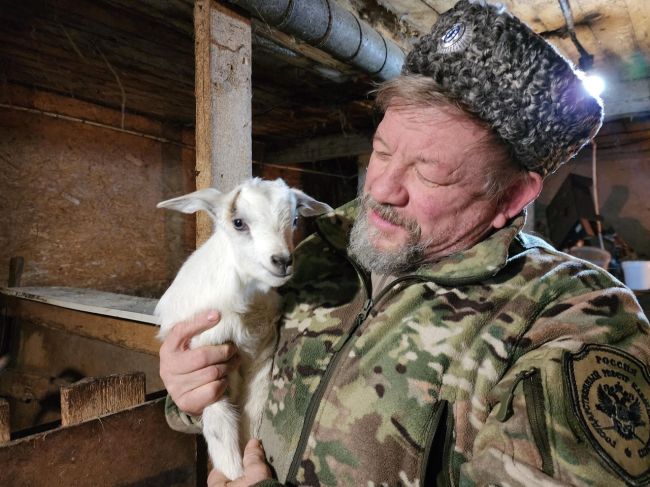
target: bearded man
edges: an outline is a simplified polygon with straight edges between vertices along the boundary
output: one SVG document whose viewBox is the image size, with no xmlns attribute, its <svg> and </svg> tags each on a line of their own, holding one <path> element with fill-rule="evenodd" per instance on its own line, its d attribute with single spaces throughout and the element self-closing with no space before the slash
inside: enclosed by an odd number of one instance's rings
<svg viewBox="0 0 650 487">
<path fill-rule="evenodd" d="M 602 269 L 559 252 L 541 240 L 522 232 L 526 206 L 538 196 L 544 179 L 592 139 L 602 123 L 602 104 L 586 92 L 578 74 L 549 44 L 514 17 L 494 6 L 464 0 L 440 17 L 430 34 L 420 39 L 406 59 L 402 76 L 379 87 L 376 104 L 385 112 L 377 131 L 361 197 L 317 222 L 318 231 L 296 249 L 293 279 L 283 288 L 284 308 L 268 403 L 260 434 L 265 446 L 252 439 L 244 453 L 245 477 L 231 481 L 214 470 L 209 485 L 540 485 L 647 484 L 650 479 L 650 399 L 648 322 L 631 292 Z M 167 418 L 174 428 L 189 431 L 203 407 L 220 396 L 234 364 L 232 346 L 210 347 L 200 352 L 186 349 L 189 337 L 219 320 L 215 312 L 176 327 L 161 349 L 161 375 L 171 395 Z"/>
</svg>

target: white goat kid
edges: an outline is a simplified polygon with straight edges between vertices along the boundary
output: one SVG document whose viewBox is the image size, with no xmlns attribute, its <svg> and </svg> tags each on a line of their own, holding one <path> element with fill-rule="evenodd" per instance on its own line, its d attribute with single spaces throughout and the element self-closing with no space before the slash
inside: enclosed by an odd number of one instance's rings
<svg viewBox="0 0 650 487">
<path fill-rule="evenodd" d="M 213 465 L 232 480 L 243 475 L 241 449 L 252 433 L 257 434 L 268 392 L 272 357 L 276 341 L 276 324 L 279 311 L 279 297 L 273 288 L 283 285 L 292 275 L 293 232 L 299 214 L 305 216 L 317 215 L 330 211 L 331 207 L 312 198 L 297 189 L 289 188 L 282 180 L 266 181 L 256 178 L 247 181 L 228 193 L 222 193 L 212 187 L 159 203 L 158 207 L 190 213 L 205 209 L 214 221 L 214 233 L 184 264 L 172 284 L 159 301 L 155 311 L 161 326 L 160 337 L 164 338 L 174 325 L 208 309 L 220 310 L 221 322 L 191 339 L 190 348 L 231 341 L 237 345 L 241 358 L 239 373 L 230 373 L 228 395 L 203 410 L 203 431 Z"/>
</svg>

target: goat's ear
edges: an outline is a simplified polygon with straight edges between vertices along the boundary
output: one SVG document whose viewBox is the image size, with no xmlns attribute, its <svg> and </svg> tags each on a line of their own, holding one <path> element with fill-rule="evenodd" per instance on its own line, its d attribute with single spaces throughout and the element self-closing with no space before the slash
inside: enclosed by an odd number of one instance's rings
<svg viewBox="0 0 650 487">
<path fill-rule="evenodd" d="M 157 204 L 157 208 L 164 208 L 173 209 L 185 213 L 194 213 L 201 210 L 207 211 L 211 216 L 216 217 L 215 207 L 218 207 L 224 195 L 215 188 L 206 188 L 186 195 L 163 201 Z"/>
<path fill-rule="evenodd" d="M 320 202 L 297 189 L 293 188 L 292 189 L 297 199 L 297 208 L 300 215 L 305 216 L 314 216 L 323 214 L 333 210 L 328 204 Z"/>
</svg>

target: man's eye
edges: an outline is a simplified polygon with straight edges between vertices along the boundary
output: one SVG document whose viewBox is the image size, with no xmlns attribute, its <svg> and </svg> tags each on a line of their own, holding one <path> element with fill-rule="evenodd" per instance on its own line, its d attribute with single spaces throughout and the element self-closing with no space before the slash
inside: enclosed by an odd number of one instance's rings
<svg viewBox="0 0 650 487">
<path fill-rule="evenodd" d="M 233 225 L 235 229 L 239 231 L 243 231 L 247 229 L 248 227 L 245 222 L 241 219 L 234 219 L 233 221 Z"/>
<path fill-rule="evenodd" d="M 416 168 L 416 173 L 419 179 L 422 181 L 427 185 L 431 187 L 439 186 L 440 185 L 436 183 L 424 175 L 418 170 Z"/>
</svg>

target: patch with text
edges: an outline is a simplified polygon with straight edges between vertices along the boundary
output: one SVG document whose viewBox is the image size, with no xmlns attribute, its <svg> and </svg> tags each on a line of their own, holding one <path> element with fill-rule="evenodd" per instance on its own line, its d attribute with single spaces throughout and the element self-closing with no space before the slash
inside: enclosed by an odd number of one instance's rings
<svg viewBox="0 0 650 487">
<path fill-rule="evenodd" d="M 606 463 L 621 477 L 628 483 L 635 486 L 646 485 L 650 482 L 650 376 L 646 366 L 636 358 L 611 346 L 587 344 L 576 354 L 566 353 L 564 365 L 571 391 L 573 408 L 588 439 Z"/>
</svg>

